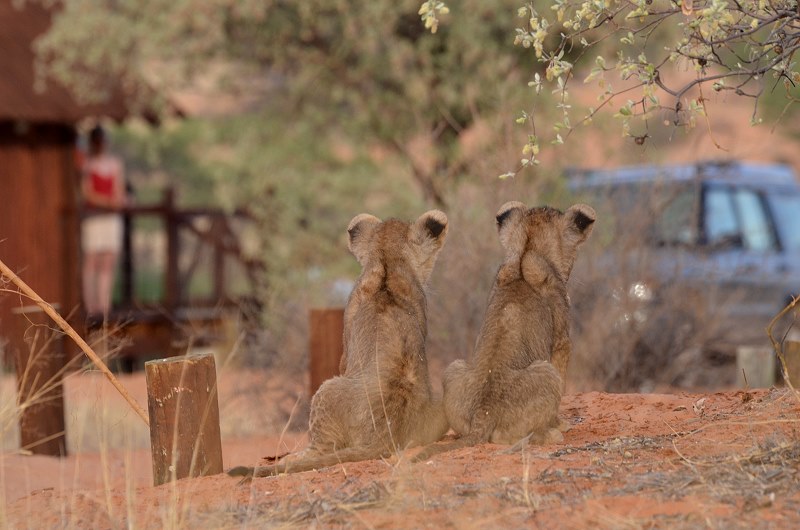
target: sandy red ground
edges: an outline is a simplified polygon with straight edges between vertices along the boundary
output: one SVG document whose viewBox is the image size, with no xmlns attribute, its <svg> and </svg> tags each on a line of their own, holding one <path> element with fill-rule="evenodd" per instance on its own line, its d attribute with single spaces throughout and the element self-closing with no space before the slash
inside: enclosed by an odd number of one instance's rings
<svg viewBox="0 0 800 530">
<path fill-rule="evenodd" d="M 350 463 L 310 472 L 259 479 L 243 484 L 224 475 L 184 480 L 153 488 L 148 449 L 76 455 L 63 459 L 38 456 L 4 455 L 2 470 L 6 503 L 3 523 L 12 528 L 132 528 L 214 528 L 232 526 L 347 526 L 425 528 L 453 527 L 634 528 L 645 527 L 800 528 L 800 439 L 798 435 L 800 400 L 785 389 L 702 394 L 611 394 L 592 392 L 565 396 L 561 414 L 573 425 L 562 443 L 504 455 L 506 447 L 488 444 L 438 455 L 425 463 L 409 464 L 413 449 L 393 459 Z M 305 432 L 289 432 L 282 438 L 278 435 L 223 440 L 225 466 L 253 463 L 282 447 L 299 448 L 306 442 Z"/>
</svg>

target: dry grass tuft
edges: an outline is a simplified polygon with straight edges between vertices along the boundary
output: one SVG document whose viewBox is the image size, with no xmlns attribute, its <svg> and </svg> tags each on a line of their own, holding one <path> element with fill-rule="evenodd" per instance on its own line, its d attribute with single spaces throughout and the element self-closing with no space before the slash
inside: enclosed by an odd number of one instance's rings
<svg viewBox="0 0 800 530">
<path fill-rule="evenodd" d="M 353 492 L 347 483 L 334 493 L 325 495 L 306 495 L 299 493 L 279 499 L 272 503 L 252 503 L 248 505 L 231 506 L 207 513 L 192 514 L 188 520 L 184 521 L 188 527 L 207 528 L 213 527 L 220 528 L 246 526 L 261 528 L 305 527 L 312 522 L 321 525 L 340 524 L 351 517 L 357 518 L 357 511 L 369 509 L 388 509 L 393 499 L 391 488 L 385 483 L 374 481 L 365 486 L 356 488 Z"/>
<path fill-rule="evenodd" d="M 741 454 L 735 453 L 698 459 L 685 462 L 685 469 L 668 477 L 660 487 L 669 497 L 676 498 L 691 494 L 704 493 L 722 502 L 733 504 L 743 502 L 744 509 L 752 509 L 769 506 L 774 502 L 777 495 L 800 492 L 800 440 L 765 440 L 749 451 Z"/>
</svg>

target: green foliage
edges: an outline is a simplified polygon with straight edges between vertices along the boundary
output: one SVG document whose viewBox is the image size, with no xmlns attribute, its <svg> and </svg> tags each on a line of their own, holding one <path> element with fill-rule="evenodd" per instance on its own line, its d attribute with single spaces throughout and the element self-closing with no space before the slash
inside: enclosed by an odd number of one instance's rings
<svg viewBox="0 0 800 530">
<path fill-rule="evenodd" d="M 218 191 L 217 183 L 220 178 L 213 157 L 217 134 L 213 120 L 186 119 L 179 122 L 165 124 L 156 128 L 131 125 L 112 129 L 112 145 L 124 158 L 128 174 L 134 175 L 136 200 L 141 203 L 160 202 L 165 188 L 169 186 L 179 190 L 178 203 L 185 207 L 214 204 L 230 208 L 236 205 L 228 201 L 222 200 Z"/>
<path fill-rule="evenodd" d="M 137 185 L 137 196 L 142 203 L 159 199 L 152 190 L 173 184 L 179 190 L 178 203 L 184 206 L 219 205 L 227 208 L 246 207 L 259 219 L 258 248 L 267 265 L 267 282 L 273 291 L 289 292 L 302 287 L 324 298 L 324 286 L 334 278 L 344 275 L 352 277 L 356 273 L 357 265 L 346 251 L 345 227 L 354 215 L 363 211 L 370 211 L 379 215 L 405 217 L 424 208 L 402 163 L 393 155 L 379 167 L 372 152 L 376 144 L 355 145 L 349 138 L 354 135 L 344 127 L 323 126 L 312 113 L 297 112 L 279 98 L 258 112 L 215 119 L 187 119 L 168 123 L 156 129 L 131 126 L 114 129 L 114 149 L 121 151 Z M 147 175 L 166 177 L 155 182 L 147 182 Z"/>
<path fill-rule="evenodd" d="M 223 64 L 233 87 L 253 79 L 269 79 L 290 99 L 286 104 L 308 116 L 317 115 L 319 122 L 346 121 L 405 157 L 426 200 L 442 206 L 446 202 L 447 186 L 461 178 L 471 161 L 458 152 L 458 138 L 479 118 L 492 117 L 508 96 L 510 87 L 519 87 L 521 61 L 533 61 L 509 45 L 508 29 L 513 23 L 515 0 L 503 0 L 488 7 L 480 0 L 465 0 L 454 15 L 440 2 L 431 2 L 420 10 L 418 0 L 362 0 L 343 2 L 332 0 L 280 1 L 242 0 L 120 0 L 114 1 L 70 0 L 56 18 L 53 27 L 37 44 L 43 78 L 54 77 L 87 99 L 105 96 L 110 81 L 121 81 L 141 97 L 140 104 L 153 107 L 152 94 L 168 95 L 175 89 L 207 76 L 212 66 Z M 420 139 L 432 148 L 423 159 L 414 150 Z M 433 31 L 446 16 L 447 24 L 435 35 L 426 31 L 419 17 Z"/>
</svg>

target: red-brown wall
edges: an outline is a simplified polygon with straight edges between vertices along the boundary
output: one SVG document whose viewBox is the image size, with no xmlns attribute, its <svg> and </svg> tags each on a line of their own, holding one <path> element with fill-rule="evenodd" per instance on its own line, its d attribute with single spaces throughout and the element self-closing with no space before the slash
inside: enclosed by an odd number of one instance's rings
<svg viewBox="0 0 800 530">
<path fill-rule="evenodd" d="M 77 204 L 77 179 L 74 160 L 74 128 L 63 124 L 39 124 L 23 125 L 0 121 L 0 258 L 46 301 L 59 304 L 62 315 L 73 313 L 73 321 L 79 321 L 80 291 Z M 5 343 L 4 356 L 6 363 L 12 359 L 16 348 L 25 348 L 24 333 L 31 327 L 24 317 L 12 312 L 14 308 L 31 305 L 31 302 L 9 292 L 0 292 L 0 341 Z M 8 289 L 14 288 L 6 283 L 2 286 Z"/>
</svg>

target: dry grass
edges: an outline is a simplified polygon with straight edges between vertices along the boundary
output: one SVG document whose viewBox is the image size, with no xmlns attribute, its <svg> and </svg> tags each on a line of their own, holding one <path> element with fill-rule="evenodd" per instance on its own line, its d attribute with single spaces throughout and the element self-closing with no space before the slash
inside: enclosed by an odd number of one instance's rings
<svg viewBox="0 0 800 530">
<path fill-rule="evenodd" d="M 12 455 L 29 454 L 31 447 L 20 447 L 19 416 L 29 409 L 47 403 L 54 390 L 65 393 L 66 440 L 69 462 L 54 460 L 50 481 L 57 489 L 68 492 L 77 484 L 96 484 L 96 490 L 78 491 L 60 498 L 58 527 L 68 528 L 103 527 L 139 527 L 138 520 L 143 515 L 136 491 L 142 486 L 143 473 L 149 475 L 149 434 L 139 418 L 97 371 L 80 367 L 79 357 L 47 381 L 34 380 L 38 389 L 19 402 L 15 375 L 0 376 L 0 450 L 0 493 L 3 508 L 0 512 L 0 527 L 5 527 L 7 505 L 5 497 L 7 476 L 6 463 Z M 226 362 L 218 368 L 218 378 L 232 377 L 242 382 L 229 384 L 221 397 L 222 433 L 228 438 L 279 433 L 307 417 L 307 401 L 303 396 L 306 386 L 278 376 L 264 384 L 264 378 L 229 369 L 236 356 L 234 351 L 225 356 Z M 197 528 L 191 498 L 182 497 L 177 487 L 172 486 L 167 500 L 159 509 L 158 528 Z M 29 367 L 49 353 L 61 337 L 57 331 L 38 326 L 31 333 Z M 135 382 L 133 392 L 140 403 L 147 401 L 141 375 L 122 379 L 128 383 Z M 214 523 L 224 512 L 203 515 L 198 521 L 208 520 L 204 527 L 218 527 Z M 94 337 L 98 344 L 115 344 L 114 336 L 107 333 Z M 37 375 L 31 369 L 20 375 L 24 382 Z M 113 358 L 116 348 L 104 347 L 105 358 Z M 86 476 L 95 473 L 94 469 L 100 469 L 100 478 L 93 481 Z M 273 407 L 258 407 L 268 395 Z M 23 483 L 39 483 L 36 477 L 28 477 Z M 27 528 L 38 527 L 40 523 L 31 521 Z M 264 408 L 264 414 L 253 414 L 260 408 Z"/>
<path fill-rule="evenodd" d="M 648 483 L 672 499 L 701 493 L 723 502 L 733 504 L 743 503 L 743 510 L 749 510 L 771 506 L 779 495 L 800 491 L 800 440 L 785 438 L 779 440 L 763 439 L 754 447 L 742 453 L 732 453 L 688 460 L 683 470 L 665 476 L 635 477 L 644 484 Z"/>
</svg>

